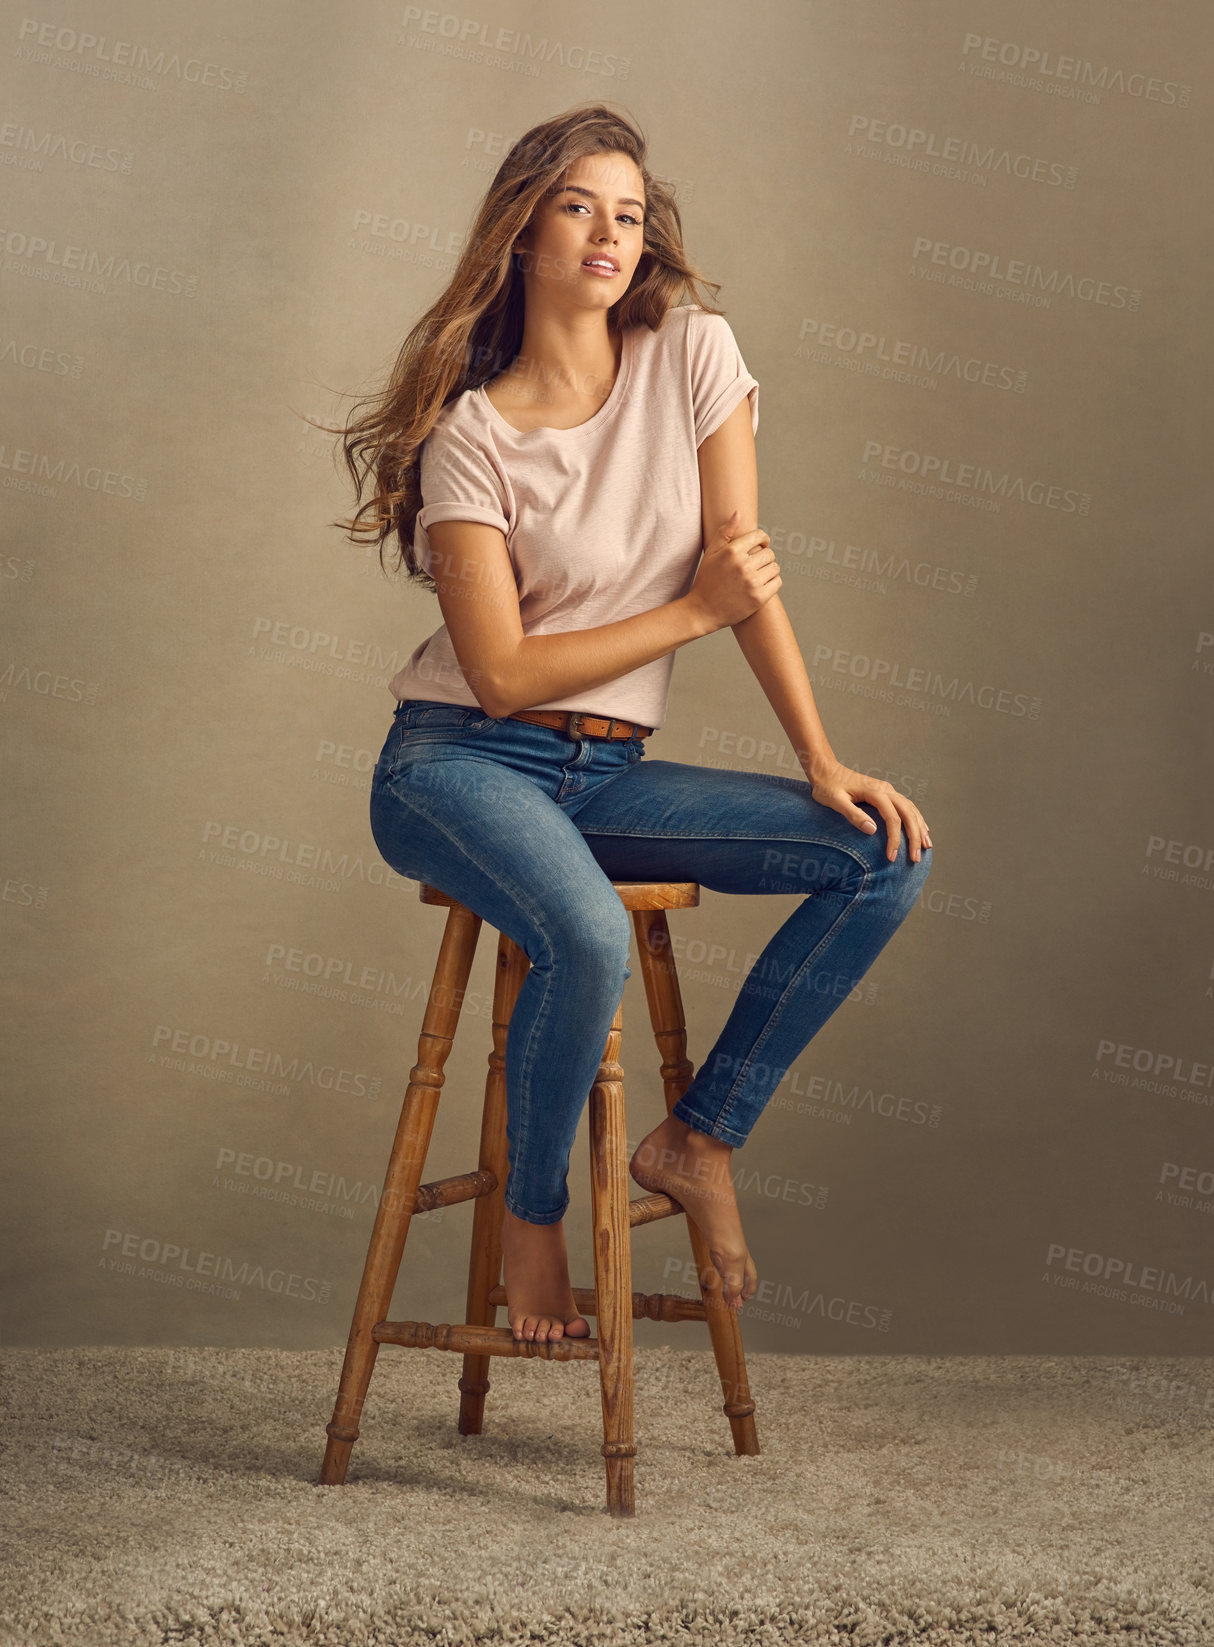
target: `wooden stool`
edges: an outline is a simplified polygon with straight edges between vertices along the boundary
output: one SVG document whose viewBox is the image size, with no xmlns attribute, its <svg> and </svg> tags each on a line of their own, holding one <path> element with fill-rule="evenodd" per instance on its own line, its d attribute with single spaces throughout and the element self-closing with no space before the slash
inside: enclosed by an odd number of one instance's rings
<svg viewBox="0 0 1214 1647">
<path fill-rule="evenodd" d="M 623 1518 L 634 1515 L 633 1318 L 707 1321 L 737 1454 L 759 1454 L 737 1312 L 722 1303 L 722 1286 L 697 1225 L 686 1219 L 703 1299 L 631 1292 L 631 1227 L 685 1214 L 682 1205 L 662 1193 L 630 1199 L 622 1070 L 618 1062 L 623 1006 L 617 1008 L 589 1100 L 594 1288 L 573 1287 L 578 1312 L 597 1318 L 598 1336 L 542 1342 L 515 1340 L 509 1327 L 496 1326 L 496 1311 L 508 1302 L 501 1280 L 501 1237 L 507 1169 L 505 1050 L 510 1015 L 530 963 L 512 939 L 499 933 L 492 1034 L 477 1171 L 421 1183 L 451 1047 L 483 919 L 475 912 L 424 882 L 420 901 L 449 909 L 421 1032 L 418 1059 L 410 1075 L 361 1281 L 320 1478 L 321 1484 L 343 1484 L 380 1343 L 458 1351 L 464 1355 L 459 1422 L 460 1434 L 481 1434 L 490 1356 L 538 1357 L 552 1361 L 595 1359 L 599 1362 L 609 1514 Z M 387 1320 L 412 1214 L 471 1199 L 475 1202 L 465 1322 L 457 1325 Z M 659 1050 L 668 1113 L 689 1085 L 694 1070 L 686 1057 L 686 1027 L 665 910 L 699 905 L 699 883 L 612 882 L 626 909 L 633 913 L 649 1010 Z"/>
</svg>

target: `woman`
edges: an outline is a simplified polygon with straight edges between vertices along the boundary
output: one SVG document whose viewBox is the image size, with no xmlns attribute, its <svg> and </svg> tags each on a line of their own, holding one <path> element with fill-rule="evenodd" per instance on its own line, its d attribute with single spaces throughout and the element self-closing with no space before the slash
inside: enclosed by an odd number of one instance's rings
<svg viewBox="0 0 1214 1647">
<path fill-rule="evenodd" d="M 344 526 L 357 541 L 397 536 L 408 575 L 436 590 L 444 621 L 390 681 L 397 709 L 373 777 L 369 815 L 378 850 L 400 875 L 433 882 L 516 941 L 532 962 L 514 1008 L 506 1054 L 509 1169 L 502 1240 L 509 1323 L 516 1340 L 589 1335 L 572 1297 L 563 1230 L 570 1150 L 629 970 L 630 926 L 612 879 L 697 880 L 712 891 L 806 894 L 752 969 L 716 1043 L 672 1113 L 639 1143 L 629 1165 L 637 1183 L 675 1196 L 705 1235 L 726 1304 L 738 1309 L 757 1289 L 728 1167 L 787 1068 L 864 973 L 912 907 L 928 871 L 929 829 L 915 805 L 886 782 L 849 769 L 832 754 L 780 593 L 779 566 L 757 518 L 757 391 L 723 315 L 683 298 L 690 287 L 710 284 L 686 261 L 673 194 L 647 171 L 642 134 L 606 107 L 592 103 L 541 123 L 513 144 L 487 193 L 451 283 L 406 339 L 391 380 L 372 413 L 346 424 L 345 457 L 358 485 L 373 471 L 379 490 Z M 793 746 L 808 780 L 678 764 L 647 756 L 643 739 L 663 721 L 676 649 L 729 625 Z"/>
</svg>

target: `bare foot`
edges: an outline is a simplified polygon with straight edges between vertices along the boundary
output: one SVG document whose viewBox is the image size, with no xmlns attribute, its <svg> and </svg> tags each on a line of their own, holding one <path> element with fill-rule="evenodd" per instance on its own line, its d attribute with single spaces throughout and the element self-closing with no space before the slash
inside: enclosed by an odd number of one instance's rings
<svg viewBox="0 0 1214 1647">
<path fill-rule="evenodd" d="M 723 1281 L 722 1302 L 736 1310 L 755 1293 L 758 1285 L 757 1270 L 747 1248 L 729 1169 L 732 1146 L 692 1128 L 670 1115 L 641 1140 L 630 1160 L 630 1174 L 644 1189 L 669 1195 L 680 1203 L 705 1237 L 713 1264 Z"/>
<path fill-rule="evenodd" d="M 541 1226 L 518 1218 L 505 1208 L 502 1231 L 503 1265 L 509 1323 L 515 1340 L 552 1341 L 564 1336 L 582 1338 L 590 1336 L 590 1324 L 577 1310 L 570 1283 L 563 1222 Z"/>
</svg>

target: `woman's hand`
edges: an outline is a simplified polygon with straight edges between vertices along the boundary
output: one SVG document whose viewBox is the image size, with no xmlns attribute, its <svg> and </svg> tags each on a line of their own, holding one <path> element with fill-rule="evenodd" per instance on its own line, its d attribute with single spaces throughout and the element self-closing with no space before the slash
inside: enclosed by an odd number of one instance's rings
<svg viewBox="0 0 1214 1647">
<path fill-rule="evenodd" d="M 783 584 L 768 535 L 761 527 L 733 536 L 741 512 L 735 508 L 706 544 L 686 601 L 698 608 L 710 627 L 710 632 L 741 622 L 769 601 Z"/>
<path fill-rule="evenodd" d="M 902 831 L 905 826 L 909 856 L 912 862 L 919 862 L 923 848 L 932 848 L 929 828 L 916 806 L 886 780 L 867 776 L 837 762 L 834 770 L 811 781 L 811 793 L 814 800 L 835 810 L 866 833 L 875 833 L 877 827 L 856 803 L 863 802 L 875 808 L 886 823 L 888 838 L 886 856 L 892 863 L 897 857 Z"/>
</svg>

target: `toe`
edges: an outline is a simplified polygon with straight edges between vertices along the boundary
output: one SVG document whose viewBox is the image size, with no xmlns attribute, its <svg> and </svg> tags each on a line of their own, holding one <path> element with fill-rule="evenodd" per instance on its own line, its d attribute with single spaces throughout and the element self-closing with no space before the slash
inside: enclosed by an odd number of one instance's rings
<svg viewBox="0 0 1214 1647">
<path fill-rule="evenodd" d="M 710 1256 L 713 1264 L 723 1283 L 723 1291 L 727 1301 L 731 1302 L 740 1293 L 747 1278 L 744 1262 L 736 1260 L 719 1251 L 710 1249 Z"/>
<path fill-rule="evenodd" d="M 750 1296 L 745 1287 L 746 1276 L 739 1272 L 731 1272 L 725 1287 L 725 1295 L 732 1308 L 740 1309 L 744 1300 Z"/>
</svg>

